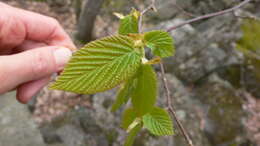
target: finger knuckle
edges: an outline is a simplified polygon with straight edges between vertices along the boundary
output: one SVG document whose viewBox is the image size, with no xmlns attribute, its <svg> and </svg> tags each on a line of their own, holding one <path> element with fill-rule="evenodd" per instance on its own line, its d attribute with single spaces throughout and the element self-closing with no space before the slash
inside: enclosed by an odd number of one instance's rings
<svg viewBox="0 0 260 146">
<path fill-rule="evenodd" d="M 55 38 L 57 34 L 57 30 L 58 32 L 61 26 L 60 24 L 55 18 L 49 17 L 50 18 L 50 22 L 52 27 L 48 37 L 48 40 L 46 41 L 51 41 L 51 39 Z"/>
<path fill-rule="evenodd" d="M 35 52 L 33 56 L 32 67 L 31 71 L 33 75 L 37 76 L 39 73 L 44 74 L 46 74 L 50 69 L 48 68 L 50 68 L 48 64 L 49 61 L 48 61 L 46 53 L 45 53 L 41 51 L 37 52 Z"/>
</svg>

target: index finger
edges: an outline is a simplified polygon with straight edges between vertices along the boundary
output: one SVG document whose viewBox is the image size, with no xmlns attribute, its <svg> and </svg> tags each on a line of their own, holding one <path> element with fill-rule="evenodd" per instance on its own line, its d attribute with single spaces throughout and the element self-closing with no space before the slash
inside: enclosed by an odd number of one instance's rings
<svg viewBox="0 0 260 146">
<path fill-rule="evenodd" d="M 23 10 L 18 8 L 13 8 L 17 11 L 12 11 L 12 15 L 14 15 L 19 19 L 16 21 L 20 21 L 24 24 L 25 28 L 26 36 L 25 40 L 30 40 L 42 42 L 48 44 L 46 45 L 59 46 L 63 46 L 71 49 L 75 49 L 76 48 L 69 36 L 64 30 L 56 19 L 46 16 L 32 12 Z"/>
</svg>

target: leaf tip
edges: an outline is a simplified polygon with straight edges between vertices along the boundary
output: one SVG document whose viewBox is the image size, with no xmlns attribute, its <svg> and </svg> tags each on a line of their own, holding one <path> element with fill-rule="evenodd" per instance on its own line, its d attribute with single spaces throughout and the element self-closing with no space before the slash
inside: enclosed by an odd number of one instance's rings
<svg viewBox="0 0 260 146">
<path fill-rule="evenodd" d="M 117 18 L 122 19 L 125 17 L 124 15 L 120 13 L 115 12 L 113 13 Z"/>
</svg>

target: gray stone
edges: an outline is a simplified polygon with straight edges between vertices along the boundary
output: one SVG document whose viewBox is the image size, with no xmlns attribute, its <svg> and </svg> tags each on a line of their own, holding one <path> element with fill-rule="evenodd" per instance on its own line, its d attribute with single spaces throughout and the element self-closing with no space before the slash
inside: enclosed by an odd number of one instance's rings
<svg viewBox="0 0 260 146">
<path fill-rule="evenodd" d="M 211 0 L 163 0 L 156 0 L 155 4 L 158 11 L 155 13 L 151 13 L 146 15 L 150 16 L 154 23 L 155 22 L 159 22 L 163 20 L 167 20 L 181 16 L 184 16 L 188 18 L 192 18 L 191 17 L 185 14 L 182 10 L 182 9 L 187 12 L 195 16 L 203 15 L 206 14 L 222 10 L 231 7 L 236 4 L 237 0 L 217 0 L 219 1 Z M 146 0 L 147 5 L 151 3 L 151 1 L 150 0 Z"/>
<path fill-rule="evenodd" d="M 243 109 L 242 104 L 243 106 L 243 101 L 241 97 L 237 93 L 238 91 L 234 89 L 230 83 L 219 78 L 216 74 L 212 74 L 200 85 L 195 88 L 194 92 L 196 96 L 201 102 L 204 106 L 204 118 L 205 122 L 203 130 L 208 138 L 212 145 L 218 146 L 241 145 L 247 143 L 248 139 L 246 133 L 246 126 L 244 123 L 247 117 L 246 113 Z"/>
<path fill-rule="evenodd" d="M 85 146 L 84 135 L 83 130 L 79 128 L 74 125 L 65 124 L 67 125 L 63 126 L 57 130 L 57 135 L 61 138 L 62 142 L 65 146 Z"/>
<path fill-rule="evenodd" d="M 12 92 L 4 95 L 0 96 L 0 146 L 45 146 L 41 135 L 39 130 L 33 120 L 27 107 L 17 102 L 15 97 L 15 93 Z"/>
<path fill-rule="evenodd" d="M 179 10 L 175 8 L 175 4 L 174 0 L 158 0 L 154 1 L 156 2 L 155 4 L 157 11 L 158 12 L 154 13 L 147 14 L 149 17 L 149 14 L 152 18 L 160 20 L 164 20 L 172 18 L 177 14 Z"/>
<path fill-rule="evenodd" d="M 201 15 L 218 11 L 223 10 L 223 9 L 231 7 L 236 4 L 237 1 L 235 0 L 217 0 L 219 1 L 211 0 L 176 0 L 178 5 L 184 9 L 185 10 L 195 15 Z"/>
<path fill-rule="evenodd" d="M 165 61 L 166 69 L 167 72 L 172 72 L 181 79 L 186 82 L 192 83 L 195 82 L 211 73 L 220 68 L 240 63 L 237 54 L 236 50 L 234 49 L 236 40 L 241 36 L 239 32 L 239 23 L 233 23 L 234 21 L 229 17 L 233 18 L 229 15 L 225 15 L 225 16 L 214 18 L 199 25 L 195 27 L 188 25 L 183 28 L 178 29 L 174 30 L 172 34 L 173 38 L 176 38 L 175 47 L 176 45 L 176 53 L 174 57 L 167 58 Z M 175 19 L 167 25 L 161 25 L 164 29 L 169 28 L 169 24 L 173 26 L 177 23 Z"/>
</svg>

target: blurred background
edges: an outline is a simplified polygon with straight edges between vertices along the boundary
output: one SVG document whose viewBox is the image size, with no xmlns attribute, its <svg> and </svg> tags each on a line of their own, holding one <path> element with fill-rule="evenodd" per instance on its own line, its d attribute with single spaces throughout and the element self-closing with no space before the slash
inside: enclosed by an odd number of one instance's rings
<svg viewBox="0 0 260 146">
<path fill-rule="evenodd" d="M 260 146 L 260 22 L 247 19 L 241 16 L 260 17 L 260 0 L 255 0 L 233 13 L 232 13 L 189 24 L 172 31 L 171 34 L 175 41 L 176 51 L 175 56 L 168 58 L 164 61 L 171 92 L 174 107 L 180 120 L 184 125 L 192 139 L 195 146 Z M 109 111 L 116 94 L 116 89 L 93 95 L 79 95 L 57 91 L 51 91 L 45 88 L 27 105 L 20 105 L 15 98 L 15 93 L 10 93 L 0 96 L 0 146 L 122 146 L 127 133 L 120 128 L 120 120 L 122 109 L 114 113 Z M 119 21 L 112 13 L 116 12 L 127 14 L 133 7 L 142 10 L 150 4 L 151 0 L 0 0 L 0 1 L 13 6 L 36 12 L 56 18 L 70 35 L 79 48 L 85 43 L 98 38 L 117 33 Z M 149 12 L 144 16 L 144 30 L 159 29 L 166 29 L 194 17 L 226 9 L 238 4 L 241 0 L 156 0 L 157 12 Z M 186 146 L 184 139 L 175 125 L 176 132 L 175 136 L 161 137 L 156 137 L 143 130 L 135 140 L 135 146 Z M 160 83 L 160 90 L 157 104 L 162 107 L 166 107 L 163 87 Z"/>
</svg>

